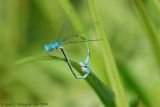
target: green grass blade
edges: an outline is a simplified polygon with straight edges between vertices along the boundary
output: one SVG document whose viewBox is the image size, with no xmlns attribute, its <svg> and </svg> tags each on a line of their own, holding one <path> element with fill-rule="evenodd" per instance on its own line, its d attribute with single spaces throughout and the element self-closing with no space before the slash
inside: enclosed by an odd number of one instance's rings
<svg viewBox="0 0 160 107">
<path fill-rule="evenodd" d="M 142 25 L 143 23 L 145 30 L 146 28 L 147 34 L 148 40 L 149 40 L 152 47 L 153 52 L 155 56 L 155 60 L 157 61 L 159 68 L 160 66 L 160 37 L 157 31 L 157 30 L 153 24 L 148 14 L 147 13 L 146 9 L 145 8 L 142 0 L 133 0 L 133 4 L 135 8 L 137 13 L 141 19 Z"/>
<path fill-rule="evenodd" d="M 158 0 L 148 0 L 149 4 L 150 4 L 157 15 L 160 16 L 160 7 L 159 4 L 160 6 L 160 1 Z"/>
<path fill-rule="evenodd" d="M 101 36 L 104 40 L 102 46 L 101 44 L 104 58 L 106 61 L 106 70 L 109 80 L 110 83 L 114 92 L 115 92 L 116 99 L 115 103 L 116 102 L 117 107 L 129 107 L 129 105 L 125 94 L 125 90 L 123 89 L 123 85 L 120 78 L 117 67 L 116 66 L 115 59 L 114 61 L 113 55 L 111 51 L 110 46 L 108 41 L 102 24 L 101 21 L 96 5 L 96 1 L 94 0 L 88 0 L 89 5 L 91 12 L 92 18 L 94 22 L 100 22 L 100 24 L 96 24 L 95 27 L 96 25 L 96 31 L 95 29 L 96 35 L 101 35 Z"/>
<path fill-rule="evenodd" d="M 106 106 L 107 107 L 115 107 L 114 102 L 115 98 L 114 97 L 114 93 L 99 79 L 91 70 L 91 72 L 86 79 L 86 80 L 94 90 L 97 94 L 101 100 Z M 14 68 L 24 64 L 33 62 L 38 61 L 52 60 L 55 61 L 64 61 L 65 63 L 65 59 L 63 58 L 58 57 L 54 56 L 52 58 L 48 56 L 44 55 L 41 55 L 37 56 L 33 56 L 25 58 L 22 59 L 14 63 L 11 67 L 12 68 Z M 79 64 L 73 61 L 71 61 L 72 64 L 75 69 L 80 73 L 82 73 L 81 66 L 80 68 Z"/>
</svg>

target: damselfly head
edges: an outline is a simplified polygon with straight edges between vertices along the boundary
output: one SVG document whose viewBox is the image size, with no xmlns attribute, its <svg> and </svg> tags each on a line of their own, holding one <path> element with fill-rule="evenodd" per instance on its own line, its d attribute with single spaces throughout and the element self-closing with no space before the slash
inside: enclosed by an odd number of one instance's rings
<svg viewBox="0 0 160 107">
<path fill-rule="evenodd" d="M 52 51 L 52 49 L 50 45 L 44 45 L 45 51 L 50 52 Z"/>
<path fill-rule="evenodd" d="M 87 77 L 88 75 L 91 71 L 89 67 L 82 61 L 79 62 L 79 63 L 81 67 L 82 71 L 85 71 L 83 72 L 87 73 Z"/>
<path fill-rule="evenodd" d="M 86 64 L 82 61 L 79 62 L 79 63 L 81 67 L 86 66 Z"/>
</svg>

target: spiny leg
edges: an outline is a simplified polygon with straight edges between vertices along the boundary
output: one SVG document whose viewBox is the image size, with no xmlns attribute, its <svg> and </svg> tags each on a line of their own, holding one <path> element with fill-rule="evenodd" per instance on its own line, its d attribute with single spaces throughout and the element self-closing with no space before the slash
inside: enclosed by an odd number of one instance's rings
<svg viewBox="0 0 160 107">
<path fill-rule="evenodd" d="M 56 55 L 55 54 L 54 51 L 49 51 L 48 54 L 49 57 L 52 58 Z"/>
</svg>

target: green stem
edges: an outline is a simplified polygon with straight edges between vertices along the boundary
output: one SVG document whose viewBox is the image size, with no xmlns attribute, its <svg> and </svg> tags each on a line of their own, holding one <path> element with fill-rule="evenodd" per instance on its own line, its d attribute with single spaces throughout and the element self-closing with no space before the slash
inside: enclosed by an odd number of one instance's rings
<svg viewBox="0 0 160 107">
<path fill-rule="evenodd" d="M 149 2 L 148 2 L 152 7 L 158 16 L 160 16 L 160 8 L 159 4 L 160 6 L 160 1 L 158 0 L 149 0 Z"/>
<path fill-rule="evenodd" d="M 96 76 L 92 71 L 91 69 L 91 72 L 86 79 L 86 80 L 94 90 L 97 94 L 101 100 L 106 106 L 107 107 L 115 107 L 114 102 L 114 95 L 112 91 Z M 11 67 L 12 68 L 14 68 L 21 65 L 32 62 L 39 61 L 49 60 L 58 61 L 64 61 L 65 63 L 65 59 L 63 58 L 58 57 L 54 56 L 52 58 L 48 56 L 44 55 L 40 55 L 42 56 L 34 56 L 25 58 L 18 61 L 14 63 Z M 71 61 L 71 63 L 76 70 L 80 73 L 84 72 L 81 69 L 81 68 L 78 63 L 77 63 L 73 61 Z"/>
<path fill-rule="evenodd" d="M 149 40 L 153 50 L 155 56 L 155 60 L 157 61 L 159 67 L 160 65 L 160 37 L 158 33 L 157 32 L 157 31 L 152 22 L 146 11 L 142 2 L 144 1 L 140 0 L 133 0 L 133 3 L 135 7 L 136 11 L 140 17 L 145 29 L 146 29 L 147 33 L 148 40 Z"/>
<path fill-rule="evenodd" d="M 123 89 L 123 85 L 121 81 L 120 76 L 118 72 L 118 70 L 116 66 L 116 63 L 113 56 L 109 43 L 102 24 L 101 21 L 100 15 L 98 14 L 98 10 L 96 6 L 96 1 L 94 0 L 88 0 L 89 5 L 92 17 L 92 20 L 95 22 L 100 22 L 99 24 L 95 24 L 96 29 L 95 32 L 97 35 L 101 36 L 104 40 L 103 39 L 103 44 L 101 45 L 101 49 L 106 63 L 105 67 L 107 75 L 108 75 L 109 81 L 115 94 L 116 99 L 115 100 L 117 107 L 129 107 L 129 105 L 125 94 L 125 90 Z"/>
</svg>

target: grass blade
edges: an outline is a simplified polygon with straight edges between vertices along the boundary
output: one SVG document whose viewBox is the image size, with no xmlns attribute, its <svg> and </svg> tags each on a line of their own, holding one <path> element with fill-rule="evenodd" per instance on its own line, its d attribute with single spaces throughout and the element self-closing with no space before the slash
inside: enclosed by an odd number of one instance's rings
<svg viewBox="0 0 160 107">
<path fill-rule="evenodd" d="M 143 24 L 146 31 L 147 31 L 147 35 L 148 39 L 149 40 L 152 47 L 153 52 L 155 56 L 155 60 L 157 61 L 158 65 L 159 68 L 160 66 L 160 37 L 157 31 L 157 30 L 153 24 L 148 14 L 147 13 L 146 9 L 144 7 L 143 1 L 141 0 L 133 0 L 133 4 L 137 13 L 141 19 L 142 24 Z"/>
<path fill-rule="evenodd" d="M 116 99 L 115 103 L 116 102 L 117 107 L 129 107 L 129 105 L 125 94 L 125 90 L 123 89 L 123 85 L 120 78 L 117 67 L 116 66 L 115 59 L 114 61 L 113 55 L 111 51 L 109 43 L 105 34 L 105 33 L 102 23 L 98 24 L 97 26 L 97 24 L 95 25 L 96 27 L 95 33 L 98 35 L 101 35 L 104 40 L 102 46 L 101 44 L 102 48 L 103 54 L 106 64 L 105 68 L 108 76 L 109 77 L 109 81 L 111 85 L 114 92 L 115 92 Z M 91 12 L 92 18 L 94 22 L 101 22 L 100 15 L 99 17 L 98 11 L 96 5 L 96 1 L 94 0 L 88 0 L 89 5 Z"/>
<path fill-rule="evenodd" d="M 86 80 L 89 84 L 94 90 L 97 94 L 101 100 L 106 106 L 107 107 L 115 107 L 114 102 L 114 94 L 110 89 L 110 88 L 105 85 L 92 71 L 91 72 L 86 79 Z M 33 56 L 25 58 L 22 59 L 14 63 L 11 67 L 12 68 L 17 67 L 24 64 L 33 62 L 38 61 L 52 60 L 55 61 L 62 61 L 66 62 L 64 58 L 62 58 L 54 56 L 52 58 L 48 56 L 44 55 L 40 55 L 38 56 Z M 79 64 L 73 61 L 71 61 L 72 64 L 75 69 L 80 73 L 82 73 L 81 66 L 80 68 Z"/>
</svg>

